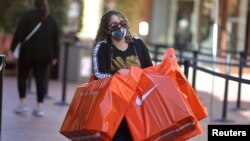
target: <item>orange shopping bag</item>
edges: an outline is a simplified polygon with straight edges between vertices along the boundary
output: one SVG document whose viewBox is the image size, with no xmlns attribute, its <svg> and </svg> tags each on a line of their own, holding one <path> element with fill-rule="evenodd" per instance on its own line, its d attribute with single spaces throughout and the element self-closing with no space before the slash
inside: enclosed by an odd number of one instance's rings
<svg viewBox="0 0 250 141">
<path fill-rule="evenodd" d="M 112 139 L 123 117 L 137 85 L 134 79 L 130 76 L 124 77 L 117 75 L 113 76 L 115 77 L 96 80 L 94 80 L 87 84 L 86 85 L 77 87 L 76 91 L 62 125 L 60 131 L 61 135 L 62 134 L 71 140 L 78 141 L 82 141 L 91 140 L 89 141 L 98 140 L 105 140 L 107 141 Z M 128 81 L 130 85 L 127 84 Z"/>
<path fill-rule="evenodd" d="M 149 67 L 145 69 L 147 71 L 154 72 L 162 74 L 166 76 L 172 77 L 176 84 L 183 93 L 187 98 L 187 100 L 196 118 L 199 120 L 206 118 L 208 115 L 206 107 L 203 104 L 198 97 L 196 93 L 189 82 L 186 78 L 184 74 L 177 63 L 177 58 L 176 60 L 175 52 L 173 48 L 168 48 L 165 52 L 164 57 L 163 55 L 163 60 L 160 64 Z"/>
<path fill-rule="evenodd" d="M 156 140 L 173 140 L 182 135 L 194 129 L 197 123 L 194 118 L 192 113 L 184 100 L 183 101 L 182 95 L 176 87 L 172 78 L 159 74 L 145 71 L 139 68 L 131 68 L 131 75 L 138 81 L 138 85 L 129 107 L 125 115 L 130 130 L 134 140 L 149 140 L 147 141 Z"/>
<path fill-rule="evenodd" d="M 188 81 L 183 73 L 177 63 L 177 58 L 176 60 L 175 52 L 173 48 L 168 48 L 165 52 L 162 63 L 159 64 L 148 68 L 147 67 L 147 71 L 151 71 L 159 73 L 168 76 L 172 77 L 176 84 L 178 89 L 182 92 L 184 100 L 187 102 L 196 120 L 201 120 L 207 117 L 208 115 L 206 107 L 204 106 L 193 89 L 191 85 Z M 184 135 L 178 137 L 182 139 L 180 140 L 186 140 L 192 137 L 201 133 L 202 132 L 202 128 L 199 123 L 197 123 L 195 128 L 196 129 L 189 132 Z"/>
<path fill-rule="evenodd" d="M 165 66 L 170 63 L 172 65 L 170 65 L 172 69 L 168 69 L 168 71 L 165 70 L 165 75 L 170 76 L 170 75 L 174 77 L 178 85 L 180 90 L 187 96 L 187 100 L 196 118 L 199 120 L 206 118 L 208 115 L 206 107 L 203 104 L 198 97 L 192 86 L 189 82 L 177 63 L 177 62 L 174 49 L 172 48 L 168 48 L 170 49 L 167 49 L 164 55 L 162 65 L 161 63 L 160 68 L 165 68 L 161 66 Z"/>
</svg>

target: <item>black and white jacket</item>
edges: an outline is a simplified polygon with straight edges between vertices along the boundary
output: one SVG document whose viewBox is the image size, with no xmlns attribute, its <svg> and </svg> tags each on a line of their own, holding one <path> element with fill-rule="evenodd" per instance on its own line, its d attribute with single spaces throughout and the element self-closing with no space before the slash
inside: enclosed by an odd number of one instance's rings
<svg viewBox="0 0 250 141">
<path fill-rule="evenodd" d="M 117 70 L 116 71 L 112 71 L 111 69 L 111 65 L 113 57 L 113 50 L 112 48 L 113 46 L 110 40 L 104 40 L 98 42 L 93 49 L 92 54 L 92 69 L 95 79 L 99 79 L 109 77 L 111 77 Z M 145 45 L 141 39 L 137 39 L 133 38 L 129 44 L 129 45 L 133 45 L 135 52 L 135 53 L 138 57 L 140 62 L 140 66 L 141 68 L 145 68 L 153 65 L 152 62 L 147 46 Z"/>
</svg>

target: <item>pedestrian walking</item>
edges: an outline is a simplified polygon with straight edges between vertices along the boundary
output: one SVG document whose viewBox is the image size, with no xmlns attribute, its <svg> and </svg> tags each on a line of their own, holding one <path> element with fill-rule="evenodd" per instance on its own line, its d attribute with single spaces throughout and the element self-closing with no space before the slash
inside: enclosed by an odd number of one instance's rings
<svg viewBox="0 0 250 141">
<path fill-rule="evenodd" d="M 57 24 L 53 18 L 49 13 L 49 6 L 47 0 L 34 0 L 34 8 L 24 13 L 20 20 L 15 33 L 14 36 L 11 47 L 11 56 L 18 44 L 21 43 L 19 58 L 17 61 L 17 83 L 20 101 L 20 102 L 15 110 L 16 114 L 24 115 L 28 112 L 28 108 L 25 102 L 26 94 L 26 89 L 27 79 L 30 71 L 32 71 L 35 79 L 36 84 L 37 96 L 37 104 L 34 109 L 33 112 L 34 115 L 40 117 L 44 116 L 44 112 L 42 107 L 44 103 L 44 96 L 46 92 L 47 88 L 48 74 L 50 64 L 55 65 L 58 60 L 58 51 L 59 47 L 58 36 L 58 29 Z"/>
</svg>

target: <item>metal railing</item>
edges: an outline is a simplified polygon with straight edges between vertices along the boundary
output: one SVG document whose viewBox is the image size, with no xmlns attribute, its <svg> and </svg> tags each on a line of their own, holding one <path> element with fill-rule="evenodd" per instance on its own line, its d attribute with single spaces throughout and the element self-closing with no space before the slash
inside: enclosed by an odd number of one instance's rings
<svg viewBox="0 0 250 141">
<path fill-rule="evenodd" d="M 184 72 L 187 77 L 188 77 L 189 67 L 193 68 L 192 86 L 195 90 L 196 88 L 196 72 L 197 70 L 225 79 L 225 82 L 224 95 L 222 113 L 222 117 L 221 121 L 226 121 L 227 115 L 228 92 L 228 86 L 229 80 L 233 81 L 238 82 L 238 93 L 236 103 L 236 108 L 237 110 L 241 108 L 241 85 L 242 83 L 246 84 L 250 84 L 250 80 L 242 78 L 242 73 L 244 68 L 250 68 L 249 64 L 250 60 L 247 60 L 248 56 L 250 56 L 250 54 L 244 52 L 228 51 L 219 51 L 218 56 L 219 59 L 223 59 L 227 57 L 226 62 L 218 61 L 213 61 L 213 59 L 204 59 L 206 55 L 212 57 L 213 55 L 209 53 L 205 53 L 199 50 L 194 49 L 190 48 L 177 48 L 176 46 L 175 50 L 179 53 L 176 55 L 179 60 L 179 64 L 184 66 Z M 174 46 L 172 46 L 156 44 L 151 44 L 152 47 L 150 51 L 153 57 L 153 61 L 158 62 L 162 60 L 158 58 L 160 57 L 158 56 L 163 56 L 163 53 L 165 53 L 161 51 Z M 212 65 L 216 64 L 217 65 L 225 66 L 227 70 L 227 73 L 220 73 L 206 68 L 198 65 L 198 63 L 204 63 Z M 228 70 L 231 66 L 238 67 L 238 77 L 232 76 L 229 74 Z M 233 59 L 238 61 L 238 63 L 231 63 L 232 58 Z M 224 53 L 227 55 L 220 55 L 220 53 Z M 199 56 L 203 56 L 203 58 L 199 58 Z M 185 54 L 189 53 L 189 56 Z M 236 56 L 241 56 L 239 57 L 234 57 Z"/>
</svg>

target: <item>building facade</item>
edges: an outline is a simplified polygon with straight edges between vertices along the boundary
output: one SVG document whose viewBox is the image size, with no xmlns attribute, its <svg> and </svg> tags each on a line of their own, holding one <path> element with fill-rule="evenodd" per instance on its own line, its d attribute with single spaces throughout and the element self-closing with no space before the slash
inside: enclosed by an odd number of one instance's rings
<svg viewBox="0 0 250 141">
<path fill-rule="evenodd" d="M 225 50 L 245 51 L 249 51 L 249 47 L 246 45 L 249 39 L 249 31 L 246 32 L 247 28 L 247 16 L 249 7 L 248 0 L 175 0 L 82 0 L 83 4 L 83 14 L 82 29 L 79 35 L 84 38 L 95 38 L 95 33 L 98 27 L 100 17 L 107 9 L 117 9 L 123 12 L 127 16 L 128 16 L 132 32 L 136 35 L 140 36 L 150 43 L 169 44 L 185 44 L 193 46 L 197 48 L 211 48 L 212 44 L 213 30 L 213 24 L 218 24 L 218 48 Z M 140 23 L 142 22 L 148 24 L 148 29 L 143 29 L 149 32 L 145 35 L 140 35 Z"/>
</svg>

